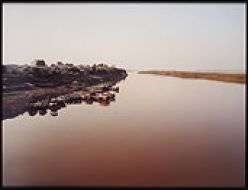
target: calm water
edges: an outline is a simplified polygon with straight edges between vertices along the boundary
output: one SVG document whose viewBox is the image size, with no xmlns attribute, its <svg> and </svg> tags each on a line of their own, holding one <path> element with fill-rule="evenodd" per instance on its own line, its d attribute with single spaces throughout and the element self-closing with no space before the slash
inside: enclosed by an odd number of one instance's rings
<svg viewBox="0 0 248 190">
<path fill-rule="evenodd" d="M 126 80 L 119 83 L 120 91 L 115 100 L 110 106 L 104 107 L 97 104 L 89 105 L 84 104 L 76 105 L 71 105 L 59 111 L 59 115 L 55 117 L 49 115 L 32 117 L 27 114 L 22 115 L 15 118 L 3 121 L 3 180 L 5 185 L 97 185 L 136 186 L 244 186 L 245 152 L 245 85 L 203 80 L 196 80 L 147 75 L 129 74 Z"/>
</svg>

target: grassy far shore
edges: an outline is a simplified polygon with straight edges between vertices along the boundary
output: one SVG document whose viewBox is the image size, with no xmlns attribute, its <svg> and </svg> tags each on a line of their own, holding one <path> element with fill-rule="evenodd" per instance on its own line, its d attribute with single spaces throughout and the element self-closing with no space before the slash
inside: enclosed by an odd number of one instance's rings
<svg viewBox="0 0 248 190">
<path fill-rule="evenodd" d="M 139 71 L 138 74 L 151 74 L 168 76 L 184 78 L 199 79 L 203 79 L 219 81 L 228 82 L 245 84 L 246 82 L 246 75 L 244 74 L 229 73 L 211 72 L 200 72 L 182 71 L 156 71 L 152 70 L 150 71 Z"/>
</svg>

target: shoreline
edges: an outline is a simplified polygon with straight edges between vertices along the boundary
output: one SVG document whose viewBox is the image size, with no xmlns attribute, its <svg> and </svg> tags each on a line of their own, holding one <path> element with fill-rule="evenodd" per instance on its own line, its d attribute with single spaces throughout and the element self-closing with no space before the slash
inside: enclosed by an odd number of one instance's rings
<svg viewBox="0 0 248 190">
<path fill-rule="evenodd" d="M 117 87 L 113 87 L 119 82 L 127 77 L 127 73 L 124 69 L 109 67 L 108 65 L 100 64 L 91 66 L 83 65 L 64 64 L 60 62 L 51 66 L 47 66 L 43 60 L 41 60 L 41 64 L 31 65 L 5 65 L 3 69 L 3 91 L 2 95 L 3 109 L 2 120 L 13 118 L 28 111 L 32 117 L 37 111 L 43 114 L 49 109 L 56 112 L 67 104 L 71 104 L 84 101 L 90 104 L 94 101 L 107 104 L 114 99 L 113 98 L 111 92 L 115 91 Z M 103 100 L 107 100 L 104 103 Z"/>
<path fill-rule="evenodd" d="M 194 79 L 201 79 L 219 81 L 233 83 L 245 84 L 246 82 L 246 74 L 237 73 L 233 73 L 215 72 L 201 72 L 183 71 L 165 71 L 152 70 L 148 71 L 138 71 L 138 74 L 149 74 L 166 76 L 173 77 L 185 78 Z"/>
</svg>

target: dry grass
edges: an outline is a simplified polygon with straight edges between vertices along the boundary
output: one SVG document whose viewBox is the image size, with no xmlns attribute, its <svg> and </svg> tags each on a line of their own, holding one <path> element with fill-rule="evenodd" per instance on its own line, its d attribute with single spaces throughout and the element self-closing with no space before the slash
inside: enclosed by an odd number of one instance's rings
<svg viewBox="0 0 248 190">
<path fill-rule="evenodd" d="M 218 81 L 228 82 L 245 84 L 246 82 L 246 75 L 244 74 L 228 73 L 210 72 L 199 72 L 181 71 L 154 71 L 150 70 L 152 71 L 140 71 L 137 73 L 142 74 L 151 74 L 168 76 L 184 78 L 201 79 L 213 80 Z"/>
</svg>

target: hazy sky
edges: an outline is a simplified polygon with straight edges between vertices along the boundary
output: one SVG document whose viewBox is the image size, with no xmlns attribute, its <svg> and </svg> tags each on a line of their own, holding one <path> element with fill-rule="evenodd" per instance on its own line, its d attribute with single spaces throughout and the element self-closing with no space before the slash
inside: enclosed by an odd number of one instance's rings
<svg viewBox="0 0 248 190">
<path fill-rule="evenodd" d="M 178 4 L 160 3 L 154 4 L 150 3 L 144 4 L 124 3 L 112 4 L 108 3 L 102 4 L 91 4 L 87 3 L 75 4 L 7 4 L 5 3 L 3 7 L 3 32 L 3 47 L 4 63 L 29 63 L 36 58 L 43 58 L 49 63 L 56 62 L 59 60 L 76 64 L 90 64 L 103 62 L 131 69 L 166 69 L 189 70 L 193 69 L 203 70 L 207 69 L 236 70 L 245 70 L 245 4 Z"/>
</svg>

